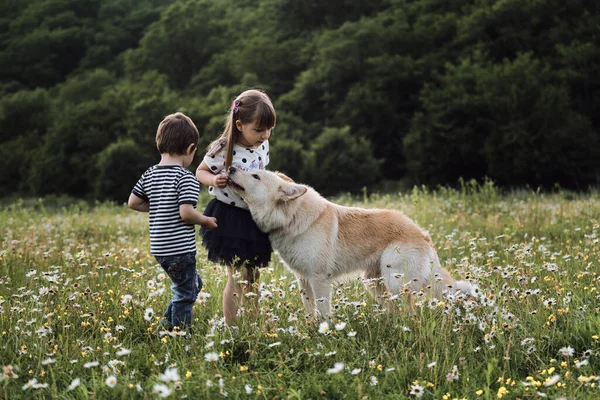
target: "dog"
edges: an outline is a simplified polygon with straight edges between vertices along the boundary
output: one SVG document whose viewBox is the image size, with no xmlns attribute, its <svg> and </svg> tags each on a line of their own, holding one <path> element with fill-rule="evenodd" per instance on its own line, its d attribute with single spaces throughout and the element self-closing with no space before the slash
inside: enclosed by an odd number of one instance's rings
<svg viewBox="0 0 600 400">
<path fill-rule="evenodd" d="M 395 294 L 407 294 L 410 309 L 414 314 L 413 295 L 422 290 L 432 292 L 433 296 L 441 300 L 444 291 L 459 292 L 473 296 L 475 287 L 466 281 L 457 281 L 441 266 L 430 236 L 402 212 L 388 209 L 373 209 L 341 206 L 327 200 L 310 186 L 296 183 L 285 175 L 267 170 L 246 171 L 231 166 L 228 171 L 228 185 L 240 195 L 248 205 L 251 214 L 259 229 L 268 234 L 273 247 L 296 277 L 299 283 L 302 301 L 308 315 L 328 318 L 330 314 L 331 286 L 334 279 L 351 273 L 362 272 L 365 284 L 373 296 L 388 309 L 395 308 L 385 297 Z"/>
</svg>

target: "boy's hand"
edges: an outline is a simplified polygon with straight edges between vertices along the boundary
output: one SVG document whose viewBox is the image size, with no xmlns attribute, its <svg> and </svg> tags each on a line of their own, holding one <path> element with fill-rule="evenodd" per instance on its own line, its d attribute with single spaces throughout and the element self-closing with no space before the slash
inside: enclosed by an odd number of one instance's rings
<svg viewBox="0 0 600 400">
<path fill-rule="evenodd" d="M 204 217 L 203 220 L 200 225 L 205 229 L 210 230 L 217 228 L 217 221 L 215 217 Z"/>
<path fill-rule="evenodd" d="M 213 186 L 220 188 L 225 188 L 227 185 L 228 176 L 225 174 L 218 174 L 214 176 L 213 183 L 212 187 Z"/>
</svg>

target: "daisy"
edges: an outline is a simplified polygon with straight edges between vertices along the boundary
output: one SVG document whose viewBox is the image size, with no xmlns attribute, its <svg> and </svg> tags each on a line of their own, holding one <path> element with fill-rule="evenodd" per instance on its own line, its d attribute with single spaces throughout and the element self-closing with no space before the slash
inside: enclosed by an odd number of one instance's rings
<svg viewBox="0 0 600 400">
<path fill-rule="evenodd" d="M 564 347 L 559 350 L 559 353 L 564 357 L 569 357 L 573 356 L 574 352 L 574 350 L 572 347 L 568 346 L 569 347 Z"/>
<path fill-rule="evenodd" d="M 337 324 L 336 323 L 335 328 L 338 332 L 339 331 L 343 330 L 346 326 L 346 322 L 341 322 Z"/>
<path fill-rule="evenodd" d="M 424 392 L 423 387 L 418 384 L 414 385 L 411 385 L 411 387 L 410 394 L 420 398 L 421 397 L 422 397 Z"/>
<path fill-rule="evenodd" d="M 149 322 L 150 321 L 151 321 L 154 315 L 154 311 L 152 308 L 148 308 L 145 310 L 144 319 Z"/>
<path fill-rule="evenodd" d="M 74 378 L 70 384 L 67 389 L 68 391 L 72 391 L 73 390 L 79 386 L 81 382 L 79 378 Z"/>
<path fill-rule="evenodd" d="M 126 304 L 132 300 L 132 295 L 128 294 L 124 295 L 121 301 L 122 304 Z"/>
<path fill-rule="evenodd" d="M 181 379 L 176 367 L 172 368 L 167 368 L 164 373 L 159 376 L 160 380 L 167 383 L 172 382 L 176 382 L 180 380 Z"/>
<path fill-rule="evenodd" d="M 171 395 L 172 391 L 167 385 L 163 384 L 155 384 L 153 387 L 153 393 L 154 393 L 158 394 L 161 398 L 165 398 Z"/>
<path fill-rule="evenodd" d="M 356 368 L 351 371 L 351 375 L 355 375 L 359 374 L 362 370 L 361 368 Z"/>
<path fill-rule="evenodd" d="M 348 337 L 355 337 L 357 334 L 357 332 L 353 331 L 349 332 L 347 334 Z"/>
<path fill-rule="evenodd" d="M 131 350 L 125 348 L 121 348 L 120 350 L 116 352 L 116 355 L 119 356 L 129 355 L 131 352 Z"/>
<path fill-rule="evenodd" d="M 561 378 L 561 376 L 557 374 L 550 377 L 545 381 L 544 386 L 552 386 L 559 382 Z"/>
<path fill-rule="evenodd" d="M 326 334 L 330 331 L 329 324 L 329 323 L 325 321 L 320 323 L 318 332 L 322 334 Z"/>
<path fill-rule="evenodd" d="M 371 376 L 369 380 L 370 385 L 372 386 L 376 386 L 378 382 L 377 378 L 375 376 Z"/>
<path fill-rule="evenodd" d="M 199 303 L 203 303 L 207 301 L 207 299 L 211 297 L 211 294 L 207 292 L 201 291 L 198 295 L 197 300 L 195 300 Z"/>
<path fill-rule="evenodd" d="M 342 362 L 337 362 L 339 363 L 335 363 L 333 368 L 328 369 L 327 372 L 329 374 L 336 374 L 344 370 L 344 363 Z"/>
<path fill-rule="evenodd" d="M 219 357 L 218 353 L 214 352 L 208 352 L 210 353 L 206 353 L 204 357 L 205 359 L 205 361 L 211 362 L 218 361 Z"/>
<path fill-rule="evenodd" d="M 112 375 L 108 377 L 107 376 L 105 383 L 106 381 L 106 385 L 112 388 L 113 388 L 116 386 L 117 382 L 116 376 Z"/>
<path fill-rule="evenodd" d="M 99 365 L 99 362 L 97 361 L 90 361 L 92 362 L 88 362 L 84 364 L 84 368 L 89 368 L 94 367 Z"/>
</svg>

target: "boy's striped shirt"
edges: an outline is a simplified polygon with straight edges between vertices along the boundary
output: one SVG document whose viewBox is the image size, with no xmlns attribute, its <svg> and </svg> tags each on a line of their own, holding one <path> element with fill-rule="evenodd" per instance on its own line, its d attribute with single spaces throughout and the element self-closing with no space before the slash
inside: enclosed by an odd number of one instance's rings
<svg viewBox="0 0 600 400">
<path fill-rule="evenodd" d="M 180 218 L 179 206 L 183 204 L 191 204 L 195 207 L 197 203 L 200 189 L 200 184 L 194 175 L 188 170 L 180 166 L 170 165 L 155 165 L 146 170 L 134 187 L 132 193 L 149 202 L 149 216 L 151 252 L 154 256 L 162 256 L 177 255 L 196 251 L 195 225 L 186 223 Z"/>
</svg>

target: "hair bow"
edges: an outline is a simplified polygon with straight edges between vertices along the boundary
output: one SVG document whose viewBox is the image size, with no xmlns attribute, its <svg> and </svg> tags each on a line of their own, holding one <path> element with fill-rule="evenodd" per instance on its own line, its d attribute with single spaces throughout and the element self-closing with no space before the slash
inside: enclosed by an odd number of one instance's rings
<svg viewBox="0 0 600 400">
<path fill-rule="evenodd" d="M 235 114 L 238 110 L 239 106 L 241 103 L 241 101 L 239 100 L 235 100 L 233 106 L 233 111 Z"/>
</svg>

